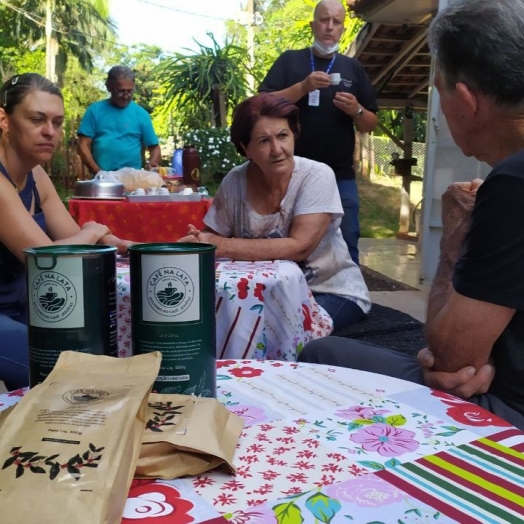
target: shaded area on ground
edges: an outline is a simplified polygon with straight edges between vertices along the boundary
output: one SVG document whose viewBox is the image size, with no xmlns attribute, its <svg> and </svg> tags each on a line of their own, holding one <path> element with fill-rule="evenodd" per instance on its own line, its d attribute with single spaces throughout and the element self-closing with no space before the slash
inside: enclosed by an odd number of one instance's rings
<svg viewBox="0 0 524 524">
<path fill-rule="evenodd" d="M 374 303 L 371 310 L 366 318 L 352 325 L 333 332 L 331 336 L 337 336 L 356 339 L 412 355 L 416 355 L 419 350 L 426 346 L 423 323 L 407 314 L 391 308 Z"/>
<path fill-rule="evenodd" d="M 395 280 L 389 277 L 371 269 L 361 264 L 360 268 L 369 291 L 390 291 L 413 290 L 418 290 L 416 288 Z"/>
</svg>

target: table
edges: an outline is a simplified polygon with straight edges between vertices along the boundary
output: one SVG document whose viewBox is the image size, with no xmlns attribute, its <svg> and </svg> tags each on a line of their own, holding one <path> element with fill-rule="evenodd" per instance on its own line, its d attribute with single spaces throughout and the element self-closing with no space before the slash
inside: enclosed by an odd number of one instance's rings
<svg viewBox="0 0 524 524">
<path fill-rule="evenodd" d="M 524 433 L 478 407 L 456 398 L 412 383 L 360 371 L 319 365 L 273 361 L 229 360 L 217 361 L 218 400 L 246 421 L 234 460 L 237 471 L 235 476 L 216 471 L 194 477 L 169 481 L 133 481 L 123 523 L 180 524 L 248 524 L 389 523 L 521 523 L 524 510 Z M 0 395 L 0 409 L 18 400 L 23 391 Z"/>
<path fill-rule="evenodd" d="M 332 318 L 315 301 L 299 266 L 289 260 L 251 262 L 219 260 L 216 265 L 216 310 L 217 358 L 251 358 L 295 361 L 297 354 L 308 341 L 331 334 L 333 328 Z M 117 323 L 119 356 L 131 356 L 130 277 L 129 264 L 120 261 L 117 265 Z"/>
<path fill-rule="evenodd" d="M 125 200 L 69 199 L 68 206 L 71 215 L 79 225 L 89 221 L 94 221 L 107 225 L 115 235 L 121 238 L 138 242 L 172 242 L 187 234 L 188 224 L 192 224 L 199 228 L 204 228 L 203 219 L 211 204 L 212 199 L 203 199 L 198 202 L 129 202 Z"/>
</svg>

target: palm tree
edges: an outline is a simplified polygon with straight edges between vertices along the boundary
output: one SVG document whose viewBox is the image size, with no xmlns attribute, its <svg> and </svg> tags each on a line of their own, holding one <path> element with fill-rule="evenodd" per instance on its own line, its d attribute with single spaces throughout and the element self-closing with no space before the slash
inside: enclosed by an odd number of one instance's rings
<svg viewBox="0 0 524 524">
<path fill-rule="evenodd" d="M 48 77 L 61 83 L 67 63 L 69 53 L 77 58 L 81 67 L 87 71 L 91 71 L 95 54 L 109 41 L 113 40 L 115 36 L 115 26 L 109 16 L 109 0 L 13 0 L 9 5 L 15 12 L 15 24 L 12 26 L 14 37 L 37 48 L 45 45 L 47 62 L 46 69 Z"/>
<path fill-rule="evenodd" d="M 199 47 L 198 51 L 186 55 L 179 53 L 164 59 L 155 70 L 155 76 L 160 84 L 165 101 L 164 110 L 169 111 L 175 109 L 182 127 L 199 128 L 212 126 L 225 127 L 227 112 L 241 100 L 247 96 L 248 88 L 246 77 L 250 72 L 249 63 L 249 54 L 247 49 L 235 45 L 227 40 L 221 48 L 211 33 L 206 33 L 212 41 L 212 46 L 204 46 L 195 40 Z"/>
</svg>

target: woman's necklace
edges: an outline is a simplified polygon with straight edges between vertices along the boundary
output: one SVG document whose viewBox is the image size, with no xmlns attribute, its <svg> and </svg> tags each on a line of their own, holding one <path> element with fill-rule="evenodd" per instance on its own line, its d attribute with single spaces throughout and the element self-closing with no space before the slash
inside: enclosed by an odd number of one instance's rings
<svg viewBox="0 0 524 524">
<path fill-rule="evenodd" d="M 21 190 L 25 187 L 27 180 L 27 173 L 26 175 L 23 182 L 21 186 L 18 186 L 13 179 L 10 173 L 9 164 L 8 166 L 7 156 L 5 152 L 5 149 L 3 149 L 3 160 L 2 158 L 7 177 L 8 179 L 16 190 L 17 194 L 20 194 Z"/>
</svg>

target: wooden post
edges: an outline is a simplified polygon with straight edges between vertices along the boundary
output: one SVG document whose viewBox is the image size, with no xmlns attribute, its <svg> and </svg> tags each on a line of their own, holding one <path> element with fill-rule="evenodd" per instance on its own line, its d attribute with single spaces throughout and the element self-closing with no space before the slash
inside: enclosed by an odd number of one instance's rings
<svg viewBox="0 0 524 524">
<path fill-rule="evenodd" d="M 367 161 L 368 162 L 367 169 L 367 177 L 371 179 L 371 174 L 374 169 L 374 144 L 372 138 L 372 134 L 370 133 L 366 133 L 366 139 L 368 156 Z"/>
<path fill-rule="evenodd" d="M 369 178 L 369 139 L 368 141 L 369 134 L 361 134 L 361 156 L 362 160 L 361 167 L 361 172 L 364 177 Z"/>
<path fill-rule="evenodd" d="M 411 166 L 408 166 L 403 174 L 402 181 L 402 187 L 400 191 L 400 206 L 399 229 L 397 234 L 397 238 L 408 238 L 409 236 L 410 217 L 411 213 L 410 208 L 410 195 L 411 173 Z M 403 131 L 404 129 L 403 151 L 405 159 L 412 159 L 412 153 L 414 126 L 412 115 L 412 112 L 410 118 L 407 107 L 404 112 Z"/>
<path fill-rule="evenodd" d="M 362 165 L 361 158 L 362 160 L 362 150 L 361 146 L 362 136 L 360 132 L 355 132 L 355 144 L 353 160 L 354 168 L 356 175 L 363 175 L 361 167 Z"/>
</svg>

